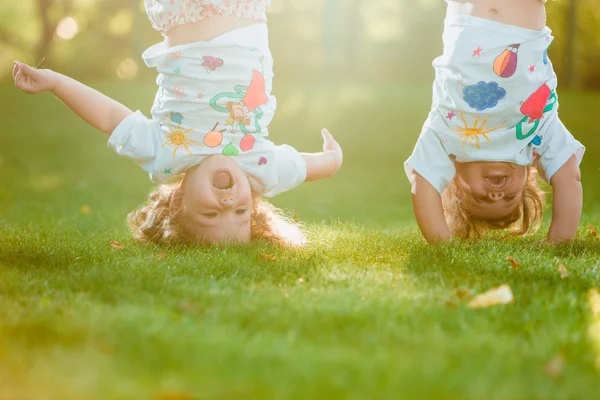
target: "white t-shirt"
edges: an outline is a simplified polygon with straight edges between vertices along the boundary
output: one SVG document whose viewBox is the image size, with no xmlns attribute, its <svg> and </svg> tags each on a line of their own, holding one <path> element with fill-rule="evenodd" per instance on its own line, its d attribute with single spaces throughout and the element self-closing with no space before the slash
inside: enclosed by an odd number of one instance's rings
<svg viewBox="0 0 600 400">
<path fill-rule="evenodd" d="M 181 135 L 184 132 L 175 127 L 162 125 L 158 121 L 147 118 L 138 110 L 126 118 L 119 124 L 110 137 L 108 144 L 118 154 L 129 158 L 150 174 L 152 180 L 157 183 L 162 183 L 172 177 L 183 173 L 188 169 L 199 164 L 207 158 L 217 154 L 223 154 L 221 148 L 211 148 L 204 145 L 198 146 L 188 141 L 187 147 L 191 154 L 182 147 L 176 148 L 171 139 L 175 130 Z M 246 173 L 253 189 L 261 196 L 271 197 L 294 188 L 306 180 L 306 165 L 302 157 L 293 147 L 286 145 L 277 146 L 263 136 L 256 136 L 252 150 L 243 153 L 238 150 L 238 155 L 230 155 Z"/>
<path fill-rule="evenodd" d="M 148 66 L 157 68 L 158 74 L 157 83 L 159 87 L 152 109 L 152 119 L 148 119 L 138 111 L 124 119 L 110 136 L 109 145 L 119 154 L 130 158 L 148 172 L 155 183 L 163 183 L 199 164 L 208 157 L 219 154 L 232 157 L 246 173 L 255 192 L 259 195 L 271 197 L 295 187 L 306 180 L 306 165 L 300 154 L 293 148 L 286 145 L 276 146 L 268 139 L 270 123 L 276 110 L 276 98 L 272 96 L 273 62 L 268 43 L 268 31 L 265 23 L 227 32 L 211 40 L 167 48 L 162 43 L 151 47 L 144 53 L 143 58 Z"/>
<path fill-rule="evenodd" d="M 454 162 L 506 162 L 530 166 L 537 160 L 543 169 L 548 180 L 575 154 L 580 162 L 586 149 L 566 129 L 558 117 L 557 79 L 546 51 L 553 40 L 550 29 L 535 31 L 470 16 L 461 16 L 447 20 L 443 37 L 445 53 L 434 61 L 436 77 L 433 87 L 433 106 L 411 157 L 405 163 L 406 173 L 411 180 L 413 171 L 419 173 L 441 194 L 454 178 L 456 173 Z"/>
</svg>

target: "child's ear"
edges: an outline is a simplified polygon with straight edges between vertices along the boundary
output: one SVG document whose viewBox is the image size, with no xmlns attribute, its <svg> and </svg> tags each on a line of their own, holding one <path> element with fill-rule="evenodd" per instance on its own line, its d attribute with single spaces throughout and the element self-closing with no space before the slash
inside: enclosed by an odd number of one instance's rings
<svg viewBox="0 0 600 400">
<path fill-rule="evenodd" d="M 174 190 L 173 194 L 171 197 L 169 205 L 169 212 L 171 216 L 173 216 L 180 212 L 183 206 L 183 191 L 180 184 Z"/>
</svg>

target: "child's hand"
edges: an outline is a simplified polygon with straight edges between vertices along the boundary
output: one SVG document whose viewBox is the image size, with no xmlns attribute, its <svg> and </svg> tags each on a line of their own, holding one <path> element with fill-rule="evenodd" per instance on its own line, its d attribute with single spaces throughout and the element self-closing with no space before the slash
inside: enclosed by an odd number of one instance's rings
<svg viewBox="0 0 600 400">
<path fill-rule="evenodd" d="M 50 70 L 45 69 L 39 70 L 25 64 L 15 61 L 13 71 L 13 77 L 16 87 L 22 91 L 31 94 L 36 94 L 44 91 L 48 91 L 53 89 L 55 85 L 55 74 Z"/>
<path fill-rule="evenodd" d="M 306 181 L 313 181 L 330 177 L 336 173 L 341 167 L 343 160 L 343 155 L 341 147 L 327 130 L 323 129 L 321 132 L 324 142 L 323 147 L 323 152 L 319 153 L 303 153 L 301 154 L 306 164 L 307 170 L 306 177 Z"/>
<path fill-rule="evenodd" d="M 340 169 L 343 162 L 343 153 L 341 147 L 337 141 L 333 137 L 326 128 L 321 131 L 324 142 L 323 147 L 323 152 L 325 157 L 329 160 L 331 167 L 331 176 L 335 173 Z"/>
</svg>

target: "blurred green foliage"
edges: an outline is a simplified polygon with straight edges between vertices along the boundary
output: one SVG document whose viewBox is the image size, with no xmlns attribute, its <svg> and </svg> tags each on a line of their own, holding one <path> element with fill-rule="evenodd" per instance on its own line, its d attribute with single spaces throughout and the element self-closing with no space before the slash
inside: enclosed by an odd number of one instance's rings
<svg viewBox="0 0 600 400">
<path fill-rule="evenodd" d="M 445 3 L 439 0 L 274 0 L 270 10 L 271 43 L 277 64 L 277 72 L 296 77 L 326 76 L 335 79 L 398 81 L 431 80 L 432 69 L 427 66 L 440 53 Z M 146 18 L 142 0 L 6 0 L 0 3 L 0 79 L 9 77 L 12 58 L 17 58 L 38 65 L 47 66 L 82 79 L 116 79 L 119 66 L 126 59 L 135 59 L 141 75 L 155 73 L 144 67 L 140 57 L 145 48 L 161 40 L 161 36 L 152 29 Z M 558 75 L 562 82 L 586 89 L 600 89 L 600 27 L 600 0 L 550 0 L 547 5 L 549 24 L 556 38 L 550 52 Z M 55 32 L 59 22 L 66 17 L 72 17 L 77 23 L 78 33 L 70 40 L 61 39 Z"/>
</svg>

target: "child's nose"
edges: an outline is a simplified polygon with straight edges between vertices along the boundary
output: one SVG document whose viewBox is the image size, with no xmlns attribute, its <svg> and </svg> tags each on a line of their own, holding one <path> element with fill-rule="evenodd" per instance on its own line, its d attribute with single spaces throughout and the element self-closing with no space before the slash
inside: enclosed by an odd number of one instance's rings
<svg viewBox="0 0 600 400">
<path fill-rule="evenodd" d="M 223 197 L 225 198 L 221 199 L 221 202 L 223 206 L 230 207 L 234 204 L 234 199 L 230 197 Z"/>
<path fill-rule="evenodd" d="M 488 195 L 492 201 L 498 201 L 504 198 L 504 193 L 502 192 L 490 192 Z"/>
</svg>

